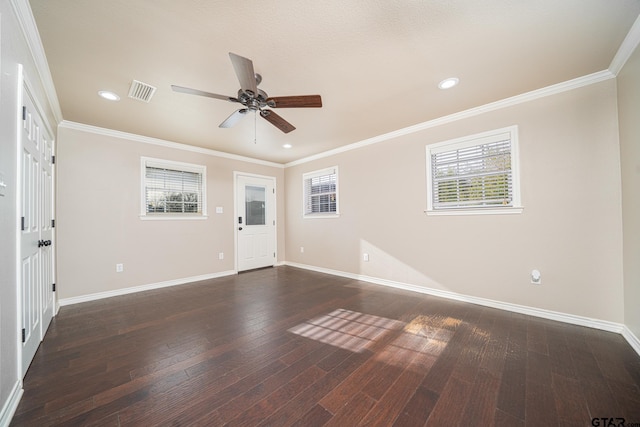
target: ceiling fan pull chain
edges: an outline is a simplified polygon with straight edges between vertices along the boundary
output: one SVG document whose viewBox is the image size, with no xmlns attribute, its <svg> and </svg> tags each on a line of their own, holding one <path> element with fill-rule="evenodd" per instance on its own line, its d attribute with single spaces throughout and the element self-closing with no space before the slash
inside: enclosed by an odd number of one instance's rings
<svg viewBox="0 0 640 427">
<path fill-rule="evenodd" d="M 257 113 L 258 112 L 254 111 L 254 145 L 257 144 Z"/>
</svg>

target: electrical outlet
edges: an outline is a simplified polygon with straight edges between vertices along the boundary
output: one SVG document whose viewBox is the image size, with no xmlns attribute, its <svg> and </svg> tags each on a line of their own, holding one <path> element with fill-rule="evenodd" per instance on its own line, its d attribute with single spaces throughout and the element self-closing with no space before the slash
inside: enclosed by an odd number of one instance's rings
<svg viewBox="0 0 640 427">
<path fill-rule="evenodd" d="M 364 253 L 363 256 L 363 261 L 368 262 L 369 260 L 369 255 L 368 253 Z"/>
<path fill-rule="evenodd" d="M 300 249 L 300 253 L 304 253 L 304 247 L 301 246 Z"/>
<path fill-rule="evenodd" d="M 118 272 L 119 273 L 124 271 L 124 269 L 123 264 L 119 263 L 120 264 L 116 264 L 116 272 Z"/>
<path fill-rule="evenodd" d="M 219 260 L 223 260 L 224 258 L 224 253 L 222 252 L 220 252 L 218 256 Z"/>
</svg>

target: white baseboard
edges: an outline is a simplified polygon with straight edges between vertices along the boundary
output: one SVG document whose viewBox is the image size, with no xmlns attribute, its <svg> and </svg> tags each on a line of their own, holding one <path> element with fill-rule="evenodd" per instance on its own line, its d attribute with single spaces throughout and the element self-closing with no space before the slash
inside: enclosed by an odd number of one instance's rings
<svg viewBox="0 0 640 427">
<path fill-rule="evenodd" d="M 22 388 L 22 383 L 18 380 L 15 384 L 10 394 L 7 399 L 4 403 L 0 412 L 0 427 L 8 427 L 16 411 L 21 398 L 24 391 Z"/>
<path fill-rule="evenodd" d="M 150 284 L 120 289 L 68 298 L 63 298 L 58 301 L 59 306 L 63 306 L 96 300 L 150 290 L 179 285 L 228 276 L 237 274 L 236 270 L 230 270 L 221 272 L 185 278 L 166 281 Z"/>
<path fill-rule="evenodd" d="M 625 325 L 623 329 L 622 334 L 623 336 L 634 350 L 640 355 L 640 339 Z"/>
<path fill-rule="evenodd" d="M 285 261 L 285 265 L 347 278 L 420 293 L 499 309 L 572 324 L 621 334 L 629 343 L 634 350 L 640 355 L 640 340 L 623 324 L 558 312 L 543 309 L 498 301 L 430 288 L 384 279 L 308 265 Z"/>
</svg>

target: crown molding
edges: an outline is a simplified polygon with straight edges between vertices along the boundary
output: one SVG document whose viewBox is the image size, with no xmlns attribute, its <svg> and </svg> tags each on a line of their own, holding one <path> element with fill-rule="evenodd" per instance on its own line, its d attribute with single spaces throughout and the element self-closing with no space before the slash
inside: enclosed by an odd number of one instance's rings
<svg viewBox="0 0 640 427">
<path fill-rule="evenodd" d="M 609 67 L 610 72 L 617 76 L 637 47 L 640 43 L 640 16 L 638 16 L 619 48 Z"/>
<path fill-rule="evenodd" d="M 63 128 L 91 133 L 115 138 L 124 139 L 137 142 L 197 153 L 234 160 L 278 168 L 284 168 L 283 164 L 252 158 L 223 152 L 205 148 L 149 137 L 90 125 L 64 120 L 59 124 L 59 128 Z"/>
<path fill-rule="evenodd" d="M 614 78 L 614 74 L 608 70 L 598 72 L 564 82 L 556 84 L 501 100 L 417 124 L 334 149 L 287 163 L 283 166 L 289 167 L 298 165 L 357 149 L 439 126 L 497 110 L 568 91 Z"/>
<path fill-rule="evenodd" d="M 46 56 L 33 14 L 29 4 L 27 0 L 11 0 L 11 4 L 23 34 L 37 70 L 38 78 L 45 92 L 49 106 L 54 116 L 56 123 L 60 123 L 63 119 L 62 113 Z"/>
</svg>

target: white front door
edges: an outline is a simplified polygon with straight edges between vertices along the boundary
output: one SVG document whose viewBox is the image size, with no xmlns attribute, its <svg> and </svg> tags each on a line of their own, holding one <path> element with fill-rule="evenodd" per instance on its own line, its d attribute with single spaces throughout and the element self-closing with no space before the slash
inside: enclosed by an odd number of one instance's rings
<svg viewBox="0 0 640 427">
<path fill-rule="evenodd" d="M 276 265 L 275 202 L 275 178 L 236 174 L 236 208 L 237 262 L 237 270 L 242 271 Z"/>
<path fill-rule="evenodd" d="M 19 287 L 21 301 L 22 345 L 22 372 L 24 376 L 51 321 L 54 312 L 53 273 L 53 213 L 54 209 L 53 184 L 53 141 L 46 130 L 27 89 L 23 91 L 22 123 L 20 139 L 20 196 L 18 201 L 21 214 L 20 237 L 20 256 Z"/>
</svg>

